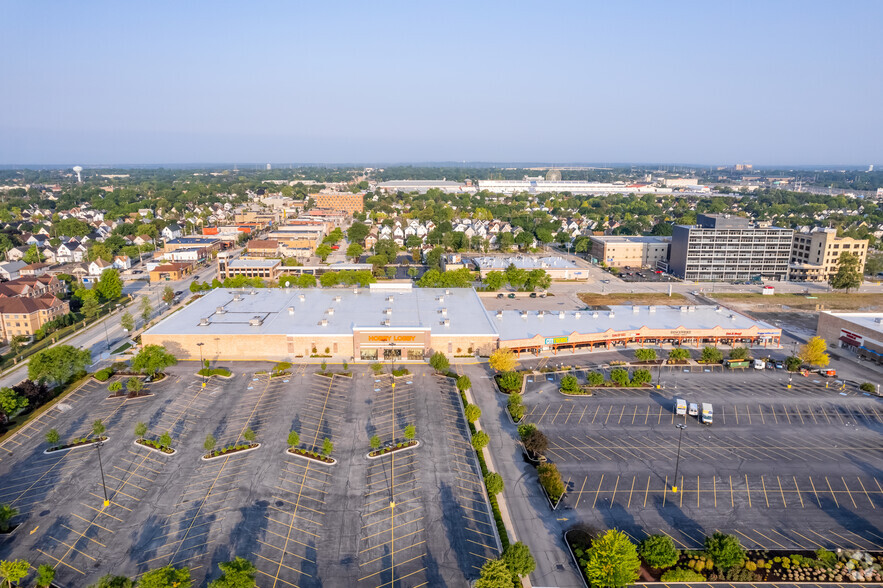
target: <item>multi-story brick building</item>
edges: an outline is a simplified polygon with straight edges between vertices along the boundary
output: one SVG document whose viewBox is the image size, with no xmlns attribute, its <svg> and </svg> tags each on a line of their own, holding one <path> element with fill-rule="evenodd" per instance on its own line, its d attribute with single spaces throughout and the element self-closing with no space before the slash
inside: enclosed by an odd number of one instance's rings
<svg viewBox="0 0 883 588">
<path fill-rule="evenodd" d="M 671 238 L 662 236 L 634 236 L 621 235 L 617 236 L 590 236 L 591 247 L 590 256 L 612 267 L 644 267 L 655 268 L 658 261 L 667 262 L 671 242 Z"/>
<path fill-rule="evenodd" d="M 758 279 L 773 280 L 785 280 L 788 276 L 794 230 L 776 227 L 759 227 L 745 218 L 726 215 L 698 214 L 696 226 L 676 225 L 673 229 L 669 263 L 670 271 L 675 275 L 688 281 L 728 281 Z"/>
<path fill-rule="evenodd" d="M 9 341 L 13 336 L 20 335 L 30 337 L 46 323 L 69 312 L 69 304 L 53 295 L 45 295 L 40 297 L 28 298 L 23 297 L 7 298 L 0 298 L 0 335 L 3 341 Z"/>
<path fill-rule="evenodd" d="M 825 228 L 815 230 L 807 234 L 798 233 L 794 235 L 789 271 L 789 280 L 796 281 L 825 282 L 838 271 L 840 255 L 845 252 L 853 254 L 859 258 L 859 272 L 863 273 L 867 254 L 868 240 L 836 236 L 836 229 Z"/>
<path fill-rule="evenodd" d="M 360 193 L 353 194 L 348 192 L 342 193 L 319 193 L 315 195 L 317 207 L 325 209 L 331 209 L 344 211 L 350 214 L 357 212 L 362 212 L 364 209 L 364 194 Z"/>
</svg>

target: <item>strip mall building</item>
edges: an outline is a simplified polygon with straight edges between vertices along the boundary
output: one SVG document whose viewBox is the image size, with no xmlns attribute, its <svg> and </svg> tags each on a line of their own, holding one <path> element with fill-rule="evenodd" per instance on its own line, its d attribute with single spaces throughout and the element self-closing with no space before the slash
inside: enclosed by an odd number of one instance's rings
<svg viewBox="0 0 883 588">
<path fill-rule="evenodd" d="M 422 360 L 437 350 L 449 356 L 487 355 L 499 347 L 508 347 L 520 353 L 591 351 L 624 346 L 734 344 L 778 346 L 782 330 L 719 307 L 645 307 L 619 306 L 603 311 L 487 311 L 475 291 L 469 288 L 451 289 L 412 288 L 410 283 L 384 283 L 356 289 L 216 289 L 160 322 L 142 335 L 142 344 L 161 344 L 181 359 L 282 360 L 321 356 L 368 361 L 398 359 Z"/>
</svg>

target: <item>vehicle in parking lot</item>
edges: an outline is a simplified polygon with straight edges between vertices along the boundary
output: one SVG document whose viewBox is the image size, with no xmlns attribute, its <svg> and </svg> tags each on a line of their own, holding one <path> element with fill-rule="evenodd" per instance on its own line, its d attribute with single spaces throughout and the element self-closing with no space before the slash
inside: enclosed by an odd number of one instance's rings
<svg viewBox="0 0 883 588">
<path fill-rule="evenodd" d="M 712 424 L 713 420 L 713 409 L 711 403 L 703 403 L 702 408 L 701 423 L 708 425 Z"/>
<path fill-rule="evenodd" d="M 784 369 L 784 362 L 780 360 L 774 363 L 776 369 Z"/>
<path fill-rule="evenodd" d="M 836 377 L 837 373 L 835 369 L 831 368 L 821 368 L 816 371 L 820 374 L 825 377 Z"/>
<path fill-rule="evenodd" d="M 661 274 L 664 272 L 661 270 L 655 270 L 655 273 L 657 274 Z"/>
<path fill-rule="evenodd" d="M 512 299 L 516 298 L 516 297 L 515 293 L 510 293 L 509 295 L 508 293 L 508 298 Z"/>
<path fill-rule="evenodd" d="M 503 293 L 498 293 L 497 296 L 498 299 L 502 299 L 506 297 L 505 296 Z"/>
<path fill-rule="evenodd" d="M 688 410 L 688 414 L 691 416 L 697 416 L 699 411 L 698 404 L 696 403 L 690 403 L 689 406 Z"/>
<path fill-rule="evenodd" d="M 677 415 L 685 415 L 687 411 L 687 405 L 685 400 L 680 398 L 675 398 L 676 412 Z"/>
<path fill-rule="evenodd" d="M 756 370 L 762 370 L 766 367 L 765 362 L 761 359 L 754 359 L 753 362 L 753 368 Z"/>
<path fill-rule="evenodd" d="M 181 296 L 183 293 L 183 291 L 175 291 L 175 295 L 177 296 Z"/>
<path fill-rule="evenodd" d="M 537 293 L 535 292 L 531 292 L 529 295 L 530 298 L 537 298 Z"/>
</svg>

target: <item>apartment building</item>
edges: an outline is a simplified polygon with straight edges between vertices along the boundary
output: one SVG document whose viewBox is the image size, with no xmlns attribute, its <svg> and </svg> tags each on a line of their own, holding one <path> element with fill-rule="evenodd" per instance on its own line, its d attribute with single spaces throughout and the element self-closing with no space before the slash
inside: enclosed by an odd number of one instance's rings
<svg viewBox="0 0 883 588">
<path fill-rule="evenodd" d="M 730 281 L 756 279 L 773 280 L 783 280 L 788 278 L 794 230 L 777 227 L 758 227 L 746 218 L 727 215 L 698 214 L 696 225 L 676 225 L 673 229 L 669 266 L 670 272 L 683 279 L 693 281 Z"/>
<path fill-rule="evenodd" d="M 590 236 L 591 249 L 589 254 L 594 258 L 612 267 L 642 267 L 655 268 L 658 261 L 667 262 L 671 241 L 671 237 L 655 236 L 630 236 L 621 235 L 617 236 Z"/>
<path fill-rule="evenodd" d="M 0 336 L 4 342 L 9 340 L 16 335 L 33 336 L 35 332 L 48 322 L 69 312 L 69 304 L 53 295 L 46 295 L 41 297 L 29 298 L 20 297 L 10 298 L 0 298 Z"/>
<path fill-rule="evenodd" d="M 353 194 L 348 192 L 342 193 L 319 193 L 314 195 L 316 202 L 318 208 L 344 211 L 350 214 L 357 212 L 362 212 L 364 209 L 364 194 L 360 193 Z"/>
<path fill-rule="evenodd" d="M 837 236 L 836 229 L 822 228 L 806 234 L 797 233 L 794 237 L 789 268 L 789 279 L 793 281 L 822 282 L 827 282 L 830 277 L 836 273 L 839 267 L 839 257 L 844 252 L 851 253 L 857 256 L 860 261 L 859 271 L 863 272 L 867 254 L 868 240 Z"/>
</svg>

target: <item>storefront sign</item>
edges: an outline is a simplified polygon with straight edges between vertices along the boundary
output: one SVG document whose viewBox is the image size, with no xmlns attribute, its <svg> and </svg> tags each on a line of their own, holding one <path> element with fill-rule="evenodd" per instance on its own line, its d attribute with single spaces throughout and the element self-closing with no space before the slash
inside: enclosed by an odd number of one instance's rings
<svg viewBox="0 0 883 588">
<path fill-rule="evenodd" d="M 416 335 L 368 335 L 368 342 L 412 342 L 416 341 Z"/>
<path fill-rule="evenodd" d="M 840 329 L 841 337 L 848 339 L 850 343 L 856 346 L 862 346 L 864 341 L 863 336 L 844 329 Z"/>
<path fill-rule="evenodd" d="M 566 343 L 568 342 L 568 337 L 556 337 L 554 338 L 545 338 L 544 342 L 546 345 Z"/>
</svg>

